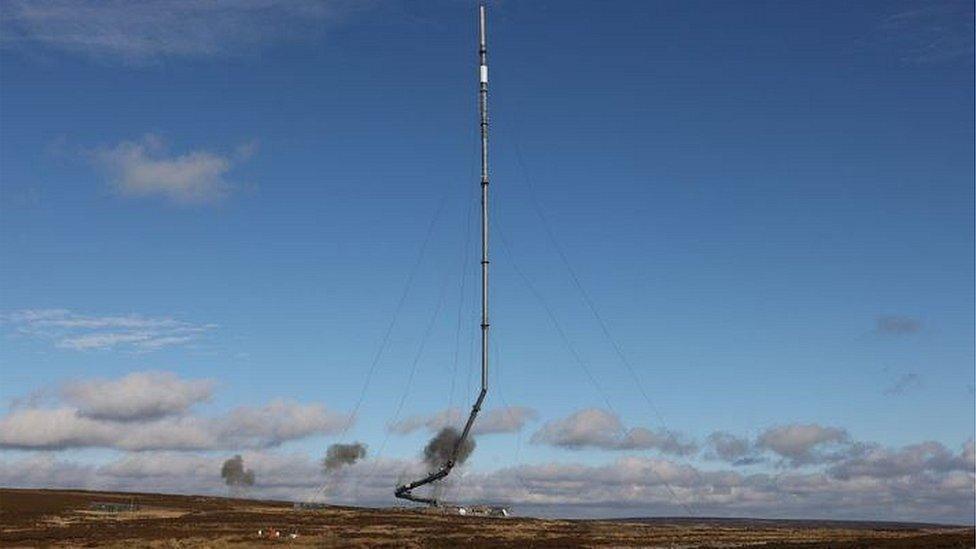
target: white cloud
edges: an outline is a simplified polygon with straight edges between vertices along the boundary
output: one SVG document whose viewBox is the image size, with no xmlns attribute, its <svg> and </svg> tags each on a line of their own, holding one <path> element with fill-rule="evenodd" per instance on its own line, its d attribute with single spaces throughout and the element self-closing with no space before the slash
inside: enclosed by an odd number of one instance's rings
<svg viewBox="0 0 976 549">
<path fill-rule="evenodd" d="M 35 309 L 14 311 L 0 317 L 4 324 L 14 329 L 17 334 L 51 341 L 59 348 L 84 351 L 96 350 L 124 349 L 139 352 L 146 352 L 193 343 L 217 327 L 212 324 L 195 324 L 166 317 L 149 317 L 138 315 L 123 315 L 95 316 L 78 313 L 65 309 Z"/>
<path fill-rule="evenodd" d="M 136 329 L 151 329 L 173 327 L 180 325 L 180 323 L 170 318 L 150 318 L 137 315 L 115 316 L 87 316 L 76 314 L 66 309 L 36 309 L 16 311 L 7 316 L 8 320 L 24 323 L 39 328 L 51 327 L 75 329 L 92 329 L 113 328 Z"/>
<path fill-rule="evenodd" d="M 763 460 L 757 453 L 758 451 L 749 439 L 724 432 L 716 431 L 708 436 L 705 457 L 709 459 L 726 461 L 734 465 L 750 465 L 758 463 Z"/>
<path fill-rule="evenodd" d="M 862 454 L 847 459 L 831 467 L 829 471 L 831 475 L 844 480 L 860 477 L 879 478 L 893 478 L 901 476 L 955 471 L 972 472 L 976 465 L 974 461 L 973 439 L 969 439 L 960 454 L 953 454 L 950 450 L 940 443 L 932 441 L 911 445 L 895 450 L 871 444 Z"/>
<path fill-rule="evenodd" d="M 0 419 L 0 448 L 13 449 L 58 450 L 73 448 L 109 448 L 136 451 L 165 450 L 227 450 L 274 447 L 286 442 L 316 435 L 334 434 L 340 432 L 347 422 L 347 416 L 330 411 L 319 405 L 307 405 L 295 402 L 279 400 L 258 408 L 240 407 L 226 414 L 213 417 L 204 417 L 187 415 L 142 421 L 119 421 L 101 420 L 85 417 L 72 408 L 38 409 L 15 410 Z"/>
<path fill-rule="evenodd" d="M 679 433 L 664 429 L 654 431 L 641 427 L 637 427 L 629 430 L 619 443 L 619 449 L 628 450 L 655 449 L 664 454 L 684 456 L 697 452 L 699 446 Z"/>
<path fill-rule="evenodd" d="M 163 58 L 200 58 L 237 54 L 259 46 L 319 32 L 323 25 L 348 10 L 352 3 L 333 0 L 250 0 L 201 2 L 192 0 L 141 0 L 137 2 L 90 0 L 7 0 L 3 5 L 3 25 L 0 33 L 6 46 L 27 49 L 38 47 L 86 55 L 101 60 L 140 64 Z"/>
<path fill-rule="evenodd" d="M 201 482 L 205 485 L 207 480 L 215 477 L 219 478 L 219 470 L 213 470 L 212 465 L 216 461 L 209 457 L 190 454 L 167 452 L 129 454 L 99 467 L 98 471 L 105 476 L 121 480 L 128 479 L 138 481 L 149 478 L 161 479 L 166 478 L 181 479 L 185 482 Z"/>
<path fill-rule="evenodd" d="M 287 400 L 275 400 L 260 408 L 240 407 L 233 410 L 221 420 L 215 429 L 221 439 L 238 442 L 234 447 L 266 447 L 275 446 L 287 441 L 299 439 L 318 434 L 334 434 L 340 432 L 348 422 L 348 416 L 327 410 L 324 406 L 316 404 L 305 405 Z"/>
<path fill-rule="evenodd" d="M 61 487 L 84 488 L 98 488 L 98 482 L 93 475 L 95 468 L 90 465 L 82 464 L 61 459 L 52 454 L 34 454 L 21 459 L 14 460 L 0 459 L 0 485 L 7 487 Z"/>
<path fill-rule="evenodd" d="M 77 407 L 80 415 L 97 419 L 120 420 L 143 420 L 184 413 L 194 404 L 206 401 L 212 397 L 214 386 L 213 380 L 183 380 L 171 372 L 135 372 L 116 380 L 92 380 L 67 383 L 62 390 L 65 400 Z"/>
<path fill-rule="evenodd" d="M 664 429 L 654 431 L 641 427 L 626 429 L 616 415 L 604 410 L 596 409 L 585 409 L 576 412 L 565 418 L 546 422 L 531 438 L 532 443 L 543 444 L 572 449 L 595 448 L 610 450 L 636 450 L 653 449 L 665 454 L 678 455 L 689 455 L 697 451 L 697 445 L 680 434 Z"/>
<path fill-rule="evenodd" d="M 538 412 L 532 408 L 521 406 L 511 406 L 507 407 L 497 408 L 489 410 L 479 417 L 473 429 L 474 434 L 512 433 L 520 431 L 528 421 L 532 421 L 538 418 Z"/>
<path fill-rule="evenodd" d="M 826 427 L 815 424 L 789 424 L 770 428 L 764 431 L 757 439 L 757 447 L 771 451 L 783 458 L 787 464 L 795 467 L 835 460 L 844 455 L 844 451 L 850 448 L 851 439 L 846 430 L 834 427 Z"/>
<path fill-rule="evenodd" d="M 521 406 L 511 406 L 491 409 L 481 412 L 471 432 L 476 435 L 519 432 L 527 422 L 538 418 L 538 413 L 533 409 Z M 436 432 L 445 427 L 460 427 L 467 420 L 468 412 L 456 407 L 443 410 L 430 414 L 423 414 L 411 416 L 390 425 L 388 429 L 392 432 L 398 434 L 408 434 L 422 429 L 432 433 Z"/>
<path fill-rule="evenodd" d="M 578 449 L 587 447 L 606 448 L 616 448 L 624 434 L 623 425 L 617 416 L 608 412 L 597 409 L 586 409 L 574 413 L 566 418 L 547 422 L 541 429 L 534 433 L 531 439 L 532 443 L 542 443 L 562 447 Z"/>
<path fill-rule="evenodd" d="M 902 8 L 883 17 L 878 29 L 882 44 L 896 52 L 900 52 L 901 61 L 921 65 L 948 63 L 971 60 L 973 56 L 974 11 L 972 2 L 965 1 L 927 2 L 907 4 L 903 6 L 895 4 L 884 4 L 893 8 Z"/>
<path fill-rule="evenodd" d="M 235 186 L 225 179 L 236 163 L 245 159 L 253 153 L 253 143 L 246 146 L 243 154 L 223 155 L 201 150 L 178 154 L 169 154 L 165 145 L 158 136 L 148 134 L 138 141 L 124 141 L 111 148 L 98 150 L 94 155 L 97 164 L 106 171 L 114 188 L 122 195 L 136 197 L 160 197 L 180 204 L 199 204 L 218 200 L 231 193 Z"/>
<path fill-rule="evenodd" d="M 0 419 L 0 448 L 41 449 L 98 446 L 110 446 L 117 440 L 117 426 L 80 416 L 75 409 L 67 408 L 56 409 L 27 409 L 15 410 Z"/>
<path fill-rule="evenodd" d="M 388 430 L 393 433 L 398 434 L 409 434 L 422 429 L 431 432 L 436 432 L 445 427 L 452 426 L 457 426 L 462 420 L 463 422 L 461 409 L 455 407 L 428 414 L 419 414 L 410 416 L 395 422 L 388 425 Z"/>
<path fill-rule="evenodd" d="M 201 450 L 236 449 L 246 447 L 238 440 L 231 440 L 220 435 L 219 427 L 223 419 L 222 417 L 208 418 L 193 416 L 179 416 L 144 422 L 115 423 L 116 435 L 110 444 L 98 444 L 93 446 L 139 451 L 164 450 Z"/>
<path fill-rule="evenodd" d="M 61 394 L 65 402 L 49 408 L 34 407 L 16 408 L 0 419 L 0 449 L 60 450 L 74 448 L 105 448 L 133 451 L 176 450 L 232 450 L 250 448 L 268 448 L 316 435 L 333 434 L 342 430 L 349 421 L 348 416 L 328 410 L 322 405 L 276 400 L 260 407 L 242 406 L 216 416 L 192 415 L 190 407 L 211 397 L 213 385 L 207 380 L 183 380 L 169 372 L 140 372 L 115 380 L 100 380 L 67 384 Z"/>
<path fill-rule="evenodd" d="M 885 395 L 900 395 L 921 388 L 922 384 L 921 376 L 915 373 L 910 372 L 901 376 L 883 391 Z"/>
<path fill-rule="evenodd" d="M 917 333 L 921 331 L 922 325 L 919 320 L 911 317 L 889 315 L 876 318 L 876 327 L 875 331 L 880 334 L 889 335 L 905 335 Z"/>
</svg>

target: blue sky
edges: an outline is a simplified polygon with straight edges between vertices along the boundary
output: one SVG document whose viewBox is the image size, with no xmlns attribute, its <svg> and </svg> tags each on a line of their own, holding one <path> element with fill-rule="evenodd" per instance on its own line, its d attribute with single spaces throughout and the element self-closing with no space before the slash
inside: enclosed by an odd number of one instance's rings
<svg viewBox="0 0 976 549">
<path fill-rule="evenodd" d="M 930 440 L 963 457 L 974 433 L 973 16 L 968 3 L 594 2 L 540 2 L 490 5 L 493 367 L 488 407 L 525 406 L 535 411 L 520 431 L 480 436 L 470 473 L 488 475 L 500 468 L 572 463 L 597 468 L 648 456 L 704 471 L 741 470 L 706 457 L 710 433 L 731 432 L 768 454 L 744 474 L 809 475 L 838 464 L 826 457 L 826 445 L 871 444 L 892 453 Z M 414 263 L 419 265 L 350 431 L 324 425 L 263 447 L 260 454 L 317 455 L 338 439 L 366 441 L 374 459 L 415 459 L 429 433 L 389 434 L 389 423 L 468 403 L 477 380 L 473 337 L 477 328 L 477 146 L 475 11 L 472 2 L 268 2 L 182 10 L 162 1 L 113 11 L 98 3 L 5 3 L 0 67 L 0 284 L 4 317 L 0 398 L 11 404 L 6 421 L 24 409 L 87 408 L 64 384 L 118 379 L 135 372 L 168 372 L 178 380 L 213 380 L 212 395 L 193 405 L 206 418 L 280 399 L 344 414 L 353 410 Z M 677 456 L 654 445 L 634 451 L 590 440 L 581 447 L 544 434 L 585 409 L 602 409 L 628 428 L 669 429 L 702 450 Z M 152 453 L 111 444 L 8 443 L 6 468 L 31 459 L 64 459 L 83 467 Z M 783 465 L 800 455 L 763 439 L 770 429 L 793 424 L 843 430 L 843 437 L 822 431 L 797 452 L 823 458 L 805 469 Z M 972 469 L 966 465 L 963 496 L 926 518 L 972 521 Z M 574 272 L 661 416 L 654 414 L 573 282 Z M 853 511 L 869 518 L 915 518 L 924 508 L 895 506 Z M 713 514 L 775 514 L 775 510 L 700 502 Z M 578 363 L 550 321 L 548 306 L 585 364 Z M 229 445 L 191 455 L 226 457 Z"/>
</svg>

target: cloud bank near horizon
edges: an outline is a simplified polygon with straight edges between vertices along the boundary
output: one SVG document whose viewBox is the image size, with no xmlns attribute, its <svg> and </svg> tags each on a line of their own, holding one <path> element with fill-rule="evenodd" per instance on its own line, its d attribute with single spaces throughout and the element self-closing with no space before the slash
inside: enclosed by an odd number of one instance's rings
<svg viewBox="0 0 976 549">
<path fill-rule="evenodd" d="M 972 523 L 973 509 L 972 441 L 957 455 L 932 443 L 920 453 L 919 448 L 883 449 L 865 461 L 849 462 L 846 470 L 770 474 L 701 469 L 674 461 L 644 456 L 623 456 L 605 464 L 552 463 L 526 464 L 485 472 L 460 469 L 443 489 L 456 501 L 506 504 L 529 512 L 552 516 L 587 516 L 684 515 L 687 508 L 696 516 L 751 516 L 789 518 L 862 519 Z M 52 487 L 220 495 L 226 490 L 219 470 L 228 455 L 203 455 L 171 452 L 133 453 L 99 465 L 61 459 L 48 451 L 0 462 L 0 484 L 12 487 Z M 257 479 L 248 496 L 301 501 L 322 500 L 341 504 L 392 505 L 392 488 L 398 480 L 427 471 L 419 460 L 365 459 L 344 468 L 342 480 L 327 479 L 317 458 L 297 453 L 286 454 L 257 451 L 242 454 Z M 938 459 L 917 459 L 920 455 L 941 456 L 942 452 L 961 463 L 949 467 Z"/>
<path fill-rule="evenodd" d="M 856 439 L 842 427 L 797 423 L 769 426 L 753 438 L 715 431 L 702 444 L 682 434 L 639 427 L 626 428 L 616 415 L 600 409 L 586 409 L 542 424 L 533 436 L 534 442 L 566 450 L 573 460 L 581 447 L 613 452 L 611 461 L 525 463 L 487 471 L 467 463 L 439 489 L 459 501 L 504 503 L 550 515 L 585 515 L 684 514 L 687 509 L 698 515 L 909 520 L 964 522 L 972 519 L 976 456 L 973 438 L 956 450 L 931 440 L 894 448 Z M 171 372 L 136 372 L 117 379 L 70 380 L 51 393 L 54 400 L 14 405 L 0 421 L 0 485 L 14 487 L 78 488 L 220 495 L 227 489 L 219 471 L 227 459 L 240 453 L 257 479 L 248 494 L 258 497 L 303 500 L 322 498 L 335 503 L 382 505 L 392 504 L 392 486 L 399 480 L 428 472 L 421 458 L 399 460 L 373 456 L 345 465 L 340 475 L 326 476 L 319 456 L 277 450 L 285 442 L 342 433 L 349 417 L 319 405 L 275 400 L 261 406 L 243 406 L 210 417 L 196 413 L 195 407 L 214 398 L 214 381 L 182 378 Z M 486 433 L 515 433 L 538 413 L 522 406 L 486 412 Z M 403 432 L 432 431 L 458 413 L 419 415 L 397 427 Z M 76 449 L 105 448 L 112 453 L 102 462 L 72 460 Z"/>
</svg>

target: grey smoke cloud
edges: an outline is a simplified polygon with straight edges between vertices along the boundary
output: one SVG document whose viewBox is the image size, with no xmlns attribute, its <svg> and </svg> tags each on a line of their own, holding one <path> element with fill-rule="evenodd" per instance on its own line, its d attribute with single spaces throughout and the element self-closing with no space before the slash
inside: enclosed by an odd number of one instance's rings
<svg viewBox="0 0 976 549">
<path fill-rule="evenodd" d="M 690 455 L 696 452 L 698 448 L 696 444 L 683 435 L 666 429 L 654 431 L 641 427 L 626 429 L 618 417 L 613 413 L 599 409 L 592 408 L 578 411 L 565 418 L 547 422 L 531 436 L 531 443 L 542 444 L 571 449 L 597 448 L 607 450 L 640 450 L 653 449 L 665 454 L 676 455 Z"/>
<path fill-rule="evenodd" d="M 425 463 L 431 466 L 437 467 L 442 465 L 449 460 L 460 437 L 460 432 L 452 427 L 445 427 L 438 432 L 428 443 L 425 447 L 423 455 Z M 457 465 L 464 463 L 473 452 L 475 448 L 475 441 L 470 435 L 459 448 L 455 463 Z"/>
<path fill-rule="evenodd" d="M 232 487 L 240 487 L 253 486 L 255 482 L 255 475 L 252 470 L 244 468 L 243 459 L 241 455 L 237 455 L 226 460 L 221 467 L 221 476 L 224 480 L 225 484 Z"/>
<path fill-rule="evenodd" d="M 327 474 L 344 466 L 351 465 L 366 457 L 367 451 L 367 446 L 358 442 L 348 444 L 337 443 L 329 446 L 325 457 L 322 463 L 324 469 Z"/>
</svg>

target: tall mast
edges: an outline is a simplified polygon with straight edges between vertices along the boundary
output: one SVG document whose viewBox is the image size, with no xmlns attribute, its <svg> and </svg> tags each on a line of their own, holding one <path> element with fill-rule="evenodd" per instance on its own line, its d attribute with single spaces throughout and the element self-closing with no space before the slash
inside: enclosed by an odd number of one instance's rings
<svg viewBox="0 0 976 549">
<path fill-rule="evenodd" d="M 481 146 L 481 204 L 482 250 L 481 268 L 482 274 L 482 300 L 481 323 L 482 336 L 481 341 L 481 386 L 482 396 L 487 390 L 488 354 L 489 344 L 488 285 L 489 264 L 488 245 L 489 228 L 488 205 L 489 176 L 488 165 L 488 115 L 487 110 L 488 76 L 486 37 L 486 8 L 482 4 L 479 8 L 479 56 L 480 66 L 479 103 Z"/>
<path fill-rule="evenodd" d="M 486 21 L 486 9 L 484 5 L 479 5 L 479 103 L 481 146 L 481 225 L 482 241 L 481 274 L 481 389 L 463 429 L 455 444 L 450 458 L 436 471 L 417 481 L 398 486 L 395 491 L 395 497 L 437 506 L 437 499 L 413 495 L 411 490 L 446 477 L 454 467 L 460 450 L 469 436 L 475 420 L 486 396 L 488 387 L 488 365 L 489 333 L 488 298 L 488 275 L 489 271 L 488 238 L 489 231 L 488 200 L 489 177 L 488 166 L 488 123 L 487 102 L 488 80 Z"/>
</svg>

